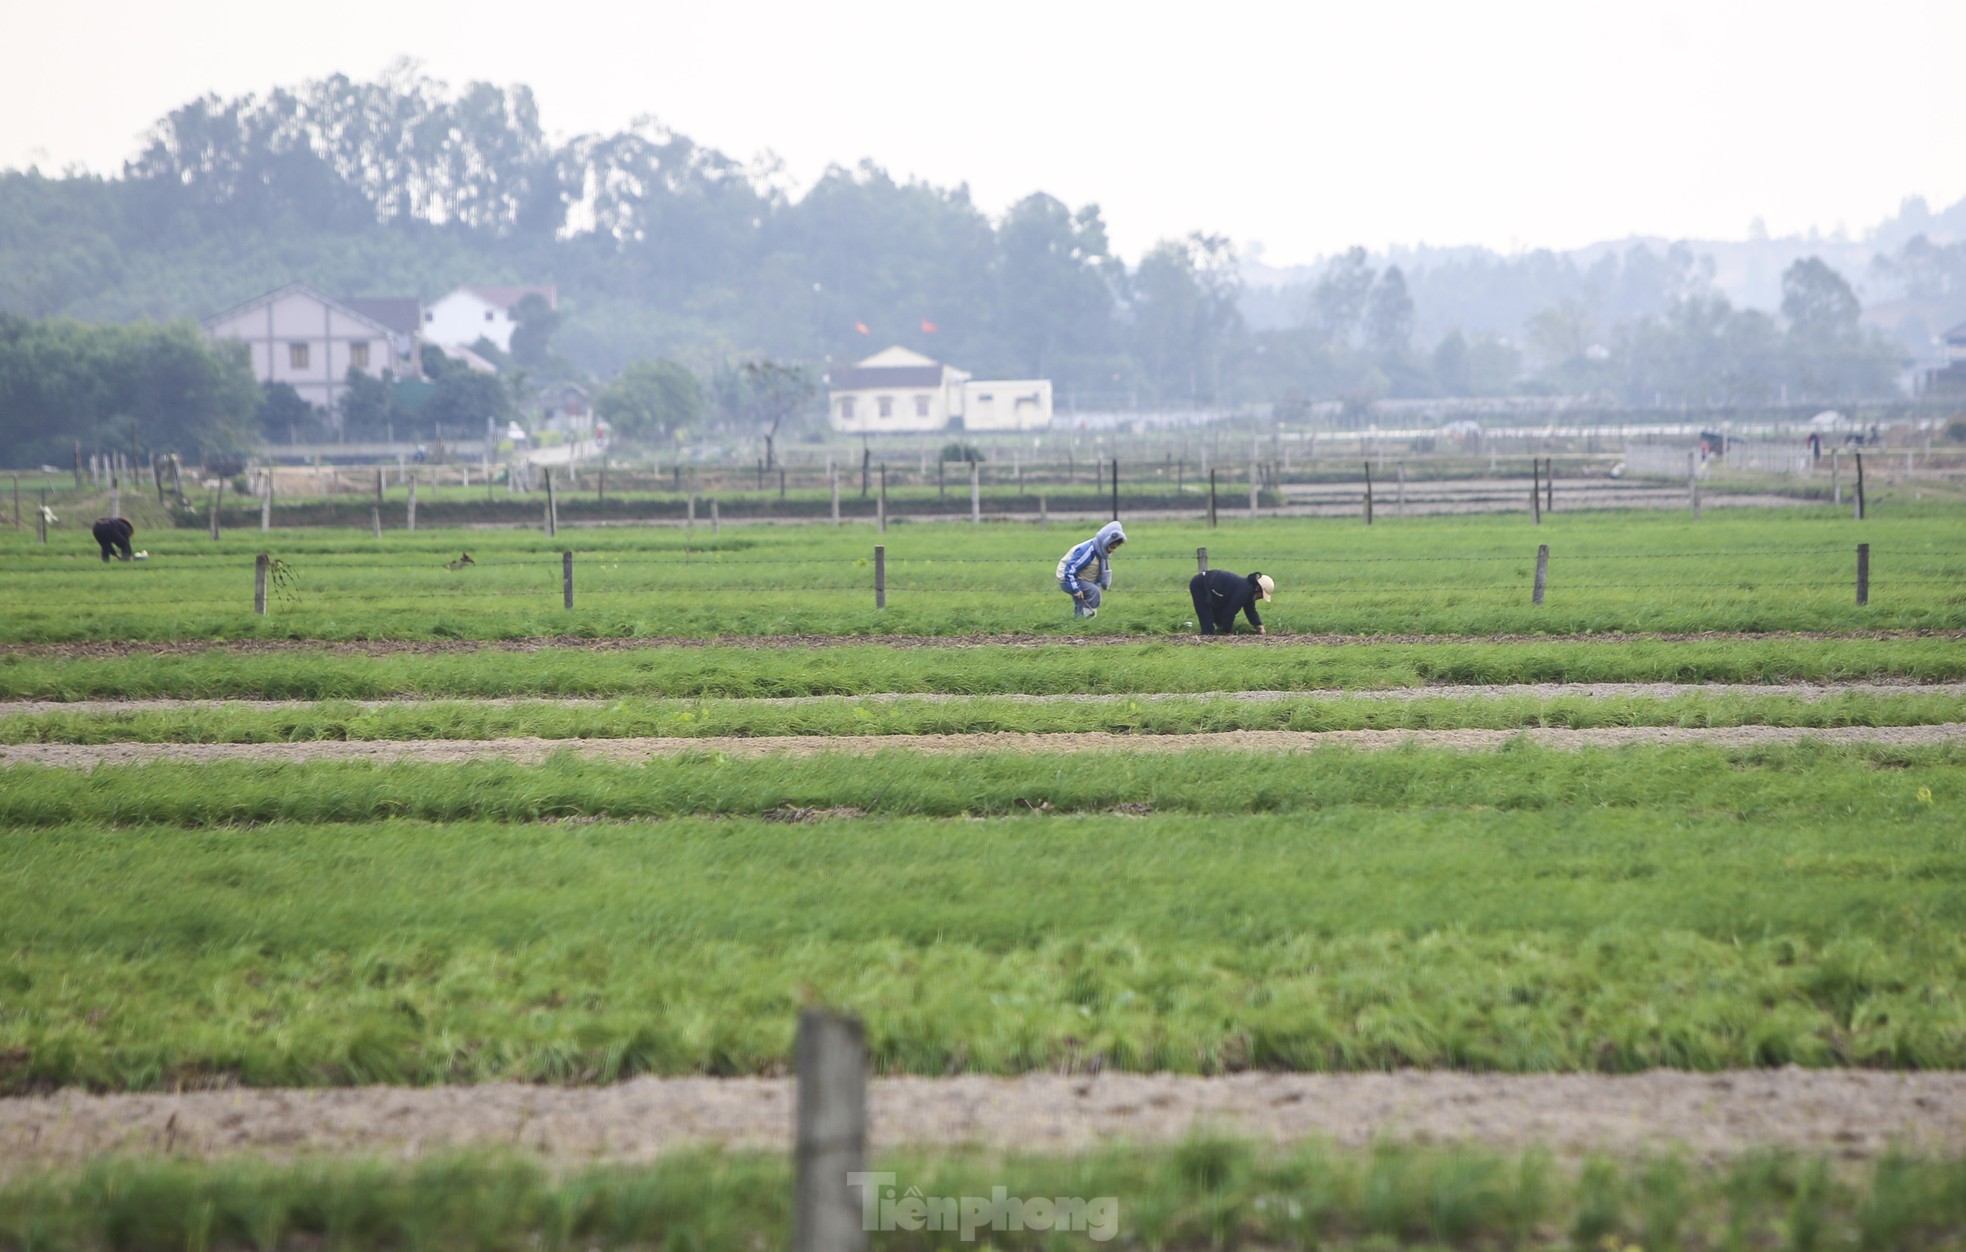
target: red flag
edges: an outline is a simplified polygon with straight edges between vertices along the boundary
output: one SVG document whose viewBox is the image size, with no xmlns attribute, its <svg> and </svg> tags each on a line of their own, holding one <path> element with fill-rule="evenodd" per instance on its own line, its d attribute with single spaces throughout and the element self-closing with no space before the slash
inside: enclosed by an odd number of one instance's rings
<svg viewBox="0 0 1966 1252">
<path fill-rule="evenodd" d="M 924 333 L 934 334 L 938 331 L 937 325 L 932 321 L 924 319 L 921 323 L 921 328 Z"/>
<path fill-rule="evenodd" d="M 871 333 L 869 327 L 863 322 L 856 321 L 855 326 L 856 332 L 866 336 Z"/>
</svg>

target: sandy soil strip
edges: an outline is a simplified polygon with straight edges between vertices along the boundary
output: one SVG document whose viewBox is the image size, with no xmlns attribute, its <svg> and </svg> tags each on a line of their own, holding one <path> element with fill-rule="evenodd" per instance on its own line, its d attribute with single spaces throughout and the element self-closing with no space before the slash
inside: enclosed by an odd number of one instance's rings
<svg viewBox="0 0 1966 1252">
<path fill-rule="evenodd" d="M 130 655 L 186 655 L 220 650 L 241 655 L 303 653 L 368 656 L 564 650 L 598 652 L 691 648 L 765 648 L 878 647 L 887 649 L 1144 645 L 1269 647 L 1293 644 L 1326 646 L 1533 643 L 1739 642 L 1966 640 L 1966 630 L 1714 632 L 1650 632 L 1570 634 L 1494 634 L 1486 635 L 1293 633 L 1279 630 L 1264 637 L 1246 634 L 1205 640 L 1194 635 L 1062 634 L 787 636 L 758 636 L 594 638 L 555 636 L 492 641 L 458 640 L 380 640 L 337 642 L 306 640 L 185 640 L 148 642 L 0 643 L 0 655 L 101 659 Z"/>
<path fill-rule="evenodd" d="M 1052 753 L 1105 751 L 1170 752 L 1209 749 L 1290 753 L 1331 746 L 1386 750 L 1410 743 L 1420 747 L 1480 750 L 1499 748 L 1517 737 L 1562 750 L 1637 744 L 1706 744 L 1730 747 L 1790 743 L 1812 738 L 1830 743 L 1904 745 L 1966 742 L 1966 722 L 1922 726 L 1810 728 L 1751 726 L 1724 728 L 1658 727 L 1331 731 L 1326 732 L 1248 731 L 1155 736 L 1106 733 L 731 737 L 552 740 L 526 737 L 491 740 L 411 741 L 323 741 L 246 744 L 25 744 L 0 746 L 0 767 L 31 764 L 78 768 L 168 760 L 205 763 L 234 760 L 286 761 L 453 762 L 496 759 L 535 764 L 560 751 L 621 761 L 713 752 L 729 757 L 808 756 L 824 753 L 869 754 L 889 750 L 941 755 L 992 752 Z"/>
<path fill-rule="evenodd" d="M 1346 1075 L 1247 1074 L 1216 1078 L 1147 1075 L 879 1078 L 870 1085 L 871 1136 L 876 1149 L 912 1143 L 1045 1151 L 1073 1150 L 1107 1141 L 1166 1142 L 1203 1130 L 1281 1143 L 1318 1139 L 1354 1147 L 1385 1139 L 1423 1143 L 1463 1142 L 1501 1151 L 1543 1145 L 1563 1155 L 1590 1150 L 1624 1153 L 1679 1147 L 1704 1160 L 1768 1145 L 1861 1160 L 1896 1144 L 1953 1154 L 1966 1149 L 1966 1074 L 1789 1069 L 1700 1074 L 1660 1070 L 1637 1075 L 1482 1075 L 1427 1071 Z M 554 1088 L 508 1084 L 420 1089 L 245 1090 L 101 1097 L 72 1091 L 0 1101 L 0 1161 L 78 1162 L 112 1151 L 168 1152 L 199 1157 L 249 1152 L 284 1157 L 319 1151 L 411 1155 L 458 1147 L 510 1147 L 558 1161 L 650 1159 L 667 1150 L 704 1145 L 782 1150 L 789 1147 L 794 1091 L 791 1079 L 644 1078 L 605 1088 Z"/>
<path fill-rule="evenodd" d="M 1033 704 L 1060 703 L 1116 703 L 1126 701 L 1244 701 L 1256 703 L 1293 699 L 1331 700 L 1352 699 L 1409 702 L 1423 700 L 1553 700 L 1565 698 L 1666 700 L 1689 696 L 1714 697 L 1780 696 L 1811 703 L 1843 694 L 1870 697 L 1917 695 L 1966 697 L 1966 683 L 1918 683 L 1906 680 L 1894 682 L 1835 682 L 1780 684 L 1562 683 L 1427 686 L 1407 688 L 1278 690 L 1046 695 L 1015 693 L 970 694 L 885 692 L 854 696 L 706 697 L 721 705 L 770 707 L 806 705 L 845 700 L 934 703 L 985 700 Z M 390 699 L 324 700 L 174 699 L 0 701 L 0 718 L 61 713 L 106 714 L 240 710 L 285 711 L 333 706 L 372 709 L 442 703 L 504 707 L 530 705 L 569 708 L 608 707 L 623 698 L 645 701 L 668 699 L 696 704 L 696 698 L 640 696 L 614 698 L 413 696 Z"/>
</svg>

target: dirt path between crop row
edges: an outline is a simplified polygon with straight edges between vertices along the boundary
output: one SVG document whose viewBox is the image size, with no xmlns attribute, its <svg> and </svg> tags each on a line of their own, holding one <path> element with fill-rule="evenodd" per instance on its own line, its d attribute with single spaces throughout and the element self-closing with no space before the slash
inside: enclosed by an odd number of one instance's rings
<svg viewBox="0 0 1966 1252">
<path fill-rule="evenodd" d="M 1679 1148 L 1704 1161 L 1767 1146 L 1862 1160 L 1895 1145 L 1950 1154 L 1966 1150 L 1966 1074 L 1791 1069 L 1701 1074 L 1660 1070 L 1636 1075 L 1485 1075 L 1422 1071 L 1340 1075 L 1248 1074 L 1214 1078 L 1150 1075 L 876 1078 L 870 1086 L 870 1136 L 875 1151 L 907 1144 L 1066 1152 L 1110 1141 L 1165 1142 L 1203 1131 L 1281 1143 L 1320 1139 L 1351 1148 L 1376 1142 L 1465 1143 L 1503 1152 L 1542 1145 L 1565 1157 L 1588 1151 L 1631 1153 Z M 165 1152 L 197 1158 L 250 1152 L 280 1158 L 327 1152 L 407 1157 L 455 1148 L 512 1148 L 566 1164 L 592 1160 L 642 1161 L 676 1149 L 708 1145 L 787 1150 L 795 1090 L 790 1079 L 645 1078 L 598 1089 L 501 1084 L 466 1087 L 216 1091 L 141 1095 L 92 1095 L 76 1092 L 0 1100 L 0 1160 L 13 1164 L 82 1162 L 109 1152 Z"/>
<path fill-rule="evenodd" d="M 1883 630 L 1879 631 L 1653 632 L 1562 634 L 1502 633 L 1485 635 L 1292 633 L 1280 631 L 1262 637 L 1246 634 L 1204 640 L 1196 635 L 1057 634 L 883 635 L 823 636 L 819 635 L 589 638 L 578 636 L 554 636 L 499 640 L 379 640 L 333 641 L 278 639 L 254 640 L 98 641 L 62 643 L 0 643 L 0 656 L 102 659 L 135 655 L 186 655 L 220 651 L 241 655 L 311 653 L 370 656 L 563 650 L 591 652 L 718 648 L 773 649 L 851 647 L 898 649 L 961 649 L 985 647 L 1113 646 L 1150 644 L 1221 647 L 1394 645 L 1703 642 L 1768 642 L 1966 640 L 1966 630 Z"/>
<path fill-rule="evenodd" d="M 1176 752 L 1203 749 L 1290 753 L 1329 747 L 1388 749 L 1406 746 L 1490 751 L 1520 739 L 1563 750 L 1638 744 L 1700 744 L 1740 747 L 1814 740 L 1839 744 L 1909 745 L 1966 742 L 1966 722 L 1916 726 L 1808 728 L 1757 726 L 1725 727 L 1645 727 L 1416 730 L 1242 731 L 1175 735 L 990 733 L 927 735 L 785 736 L 550 740 L 530 737 L 483 740 L 405 741 L 322 741 L 234 744 L 169 744 L 147 743 L 0 745 L 0 766 L 41 765 L 81 769 L 156 761 L 277 761 L 458 762 L 496 759 L 531 765 L 563 751 L 586 757 L 631 761 L 698 753 L 744 758 L 812 756 L 823 753 L 868 754 L 890 750 L 938 755 L 987 753 Z"/>
<path fill-rule="evenodd" d="M 62 714 L 179 713 L 237 711 L 270 712 L 346 707 L 365 709 L 410 708 L 439 704 L 506 708 L 519 706 L 560 709 L 608 708 L 628 699 L 647 704 L 662 700 L 695 705 L 710 702 L 729 707 L 790 707 L 846 701 L 949 703 L 969 701 L 996 701 L 1031 704 L 1203 701 L 1274 702 L 1284 700 L 1373 700 L 1397 702 L 1498 700 L 1619 699 L 1666 700 L 1688 697 L 1784 697 L 1811 703 L 1838 696 L 1883 697 L 1915 695 L 1966 698 L 1966 683 L 1921 683 L 1905 680 L 1893 682 L 1862 681 L 1776 684 L 1566 683 L 1451 685 L 1392 688 L 1069 694 L 897 692 L 779 697 L 489 697 L 416 695 L 396 698 L 339 700 L 254 699 L 0 700 L 0 718 Z"/>
</svg>

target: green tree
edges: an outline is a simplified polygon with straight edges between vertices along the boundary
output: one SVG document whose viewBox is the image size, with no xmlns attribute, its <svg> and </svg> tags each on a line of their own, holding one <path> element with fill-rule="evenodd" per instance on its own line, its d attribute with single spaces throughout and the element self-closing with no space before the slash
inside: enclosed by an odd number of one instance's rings
<svg viewBox="0 0 1966 1252">
<path fill-rule="evenodd" d="M 783 364 L 767 360 L 746 362 L 742 370 L 750 407 L 756 419 L 764 428 L 767 470 L 775 466 L 775 439 L 784 420 L 799 413 L 815 395 L 816 386 L 808 370 L 804 366 Z"/>
<path fill-rule="evenodd" d="M 1370 352 L 1383 362 L 1402 359 L 1409 351 L 1415 311 L 1402 271 L 1396 266 L 1390 266 L 1382 274 L 1371 290 L 1364 313 L 1365 343 Z"/>
<path fill-rule="evenodd" d="M 1795 260 L 1783 274 L 1781 310 L 1792 332 L 1819 342 L 1833 342 L 1853 338 L 1857 333 L 1861 308 L 1855 293 L 1841 275 L 1817 256 Z"/>
<path fill-rule="evenodd" d="M 321 415 L 318 409 L 303 399 L 295 388 L 284 382 L 263 383 L 255 420 L 262 437 L 269 442 L 289 442 L 304 437 L 312 441 L 321 434 Z"/>
<path fill-rule="evenodd" d="M 429 399 L 421 410 L 421 418 L 434 425 L 441 425 L 448 430 L 482 430 L 488 418 L 501 426 L 511 418 L 513 410 L 507 389 L 498 376 L 460 369 L 437 379 Z"/>
<path fill-rule="evenodd" d="M 706 411 L 703 389 L 693 372 L 673 360 L 644 360 L 635 361 L 595 396 L 595 412 L 620 437 L 650 441 L 668 438 L 700 424 Z"/>
<path fill-rule="evenodd" d="M 510 356 L 516 363 L 536 371 L 547 371 L 552 360 L 550 340 L 561 324 L 561 315 L 537 292 L 528 294 L 519 301 L 513 311 L 516 324 L 510 337 Z"/>
<path fill-rule="evenodd" d="M 379 378 L 351 367 L 345 377 L 345 389 L 338 401 L 342 430 L 346 436 L 361 440 L 381 439 L 389 434 L 396 417 L 393 382 L 389 377 Z"/>
</svg>

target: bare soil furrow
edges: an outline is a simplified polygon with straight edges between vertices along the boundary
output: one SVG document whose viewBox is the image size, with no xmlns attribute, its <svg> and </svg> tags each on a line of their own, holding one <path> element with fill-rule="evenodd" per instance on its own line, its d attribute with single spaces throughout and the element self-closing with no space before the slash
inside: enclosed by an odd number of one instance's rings
<svg viewBox="0 0 1966 1252">
<path fill-rule="evenodd" d="M 1110 1142 L 1163 1143 L 1206 1131 L 1280 1144 L 1319 1139 L 1352 1148 L 1377 1142 L 1466 1143 L 1497 1152 L 1543 1146 L 1559 1153 L 1684 1151 L 1704 1161 L 1768 1146 L 1863 1160 L 1896 1146 L 1951 1153 L 1966 1150 L 1966 1074 L 1792 1069 L 1711 1073 L 1655 1071 L 1634 1075 L 1492 1075 L 1418 1071 L 1341 1075 L 1245 1074 L 1214 1078 L 1126 1074 L 874 1079 L 870 1086 L 871 1137 L 876 1150 L 910 1144 L 1066 1152 Z M 789 1078 L 642 1078 L 603 1088 L 559 1088 L 511 1084 L 432 1088 L 252 1089 L 96 1096 L 75 1091 L 0 1101 L 0 1160 L 14 1165 L 84 1162 L 112 1152 L 159 1152 L 198 1158 L 249 1153 L 277 1158 L 329 1152 L 406 1156 L 459 1148 L 516 1149 L 557 1162 L 643 1161 L 683 1147 L 788 1150 L 795 1088 Z"/>
<path fill-rule="evenodd" d="M 453 762 L 497 759 L 534 764 L 562 751 L 600 759 L 637 760 L 700 753 L 732 757 L 809 756 L 824 753 L 867 754 L 891 750 L 943 755 L 993 752 L 1060 753 L 1105 751 L 1168 752 L 1208 749 L 1289 753 L 1334 746 L 1385 750 L 1406 745 L 1464 750 L 1494 750 L 1518 738 L 1564 750 L 1639 744 L 1698 743 L 1734 747 L 1816 740 L 1830 743 L 1899 745 L 1966 742 L 1966 722 L 1919 726 L 1807 728 L 1759 726 L 1725 727 L 1648 727 L 1419 730 L 1243 731 L 1172 735 L 1139 735 L 1097 732 L 1061 734 L 1003 733 L 988 734 L 649 738 L 555 740 L 527 737 L 486 740 L 403 741 L 391 740 L 234 744 L 157 744 L 149 743 L 0 745 L 0 767 L 32 764 L 82 769 L 155 761 L 404 761 Z"/>
<path fill-rule="evenodd" d="M 1485 635 L 1292 633 L 1280 630 L 1264 636 L 1243 634 L 1207 639 L 1190 635 L 1131 635 L 981 634 L 937 636 L 872 634 L 843 636 L 817 635 L 682 637 L 646 636 L 611 638 L 552 636 L 490 641 L 460 640 L 364 640 L 360 641 L 262 640 L 95 641 L 66 643 L 0 643 L 0 655 L 98 659 L 134 655 L 181 655 L 223 650 L 242 655 L 304 653 L 374 656 L 490 652 L 531 652 L 555 649 L 590 652 L 713 647 L 774 649 L 842 647 L 940 648 L 1143 645 L 1275 647 L 1294 644 L 1328 646 L 1387 644 L 1574 643 L 1694 642 L 1885 641 L 1923 639 L 1966 640 L 1966 630 L 1711 632 L 1651 632 L 1564 634 L 1501 633 Z"/>
<path fill-rule="evenodd" d="M 1353 699 L 1404 702 L 1436 700 L 1674 699 L 1684 697 L 1788 697 L 1809 703 L 1844 695 L 1875 697 L 1913 695 L 1966 696 L 1966 683 L 1918 683 L 1908 680 L 1893 682 L 1860 681 L 1780 684 L 1562 683 L 1427 686 L 1391 688 L 1073 694 L 876 692 L 855 696 L 719 697 L 717 702 L 734 706 L 785 707 L 848 700 L 948 703 L 985 699 L 1028 704 L 1222 700 L 1258 703 L 1292 699 L 1330 700 Z M 0 701 L 0 718 L 61 713 L 100 714 L 214 711 L 290 711 L 330 705 L 371 709 L 439 703 L 504 707 L 530 705 L 560 708 L 603 708 L 617 702 L 617 698 L 526 696 L 498 697 L 421 695 L 387 699 L 328 700 L 174 699 Z"/>
</svg>

